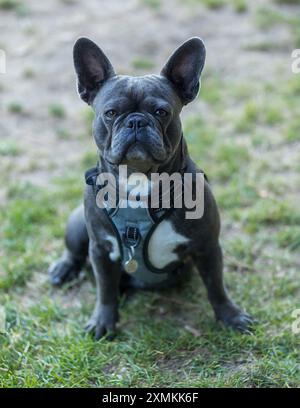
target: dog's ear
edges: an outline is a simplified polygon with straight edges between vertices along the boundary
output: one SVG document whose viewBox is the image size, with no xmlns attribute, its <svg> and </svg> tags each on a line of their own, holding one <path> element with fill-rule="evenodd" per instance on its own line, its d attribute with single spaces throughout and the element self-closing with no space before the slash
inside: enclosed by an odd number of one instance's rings
<svg viewBox="0 0 300 408">
<path fill-rule="evenodd" d="M 83 37 L 78 39 L 74 45 L 73 52 L 73 59 L 78 81 L 78 93 L 83 100 L 89 104 L 91 104 L 102 84 L 109 78 L 115 75 L 114 70 L 109 60 L 98 46 L 93 41 Z"/>
<path fill-rule="evenodd" d="M 185 42 L 172 54 L 161 72 L 161 75 L 169 79 L 175 87 L 184 105 L 192 101 L 197 95 L 200 85 L 200 76 L 204 66 L 206 53 L 203 41 L 197 37 L 193 37 Z"/>
</svg>

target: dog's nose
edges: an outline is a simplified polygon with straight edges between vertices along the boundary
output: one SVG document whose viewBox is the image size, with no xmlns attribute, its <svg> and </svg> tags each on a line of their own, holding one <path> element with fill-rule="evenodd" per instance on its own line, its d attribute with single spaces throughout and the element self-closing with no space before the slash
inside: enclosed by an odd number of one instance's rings
<svg viewBox="0 0 300 408">
<path fill-rule="evenodd" d="M 136 129 L 145 127 L 149 124 L 147 120 L 143 115 L 136 114 L 134 115 L 130 115 L 130 116 L 127 120 L 126 126 L 129 128 Z"/>
</svg>

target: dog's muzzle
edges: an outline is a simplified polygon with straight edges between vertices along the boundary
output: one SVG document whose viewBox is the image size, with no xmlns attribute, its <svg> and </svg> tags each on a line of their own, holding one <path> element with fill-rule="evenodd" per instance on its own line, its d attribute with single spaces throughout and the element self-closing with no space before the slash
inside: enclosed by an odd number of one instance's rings
<svg viewBox="0 0 300 408">
<path fill-rule="evenodd" d="M 164 146 L 163 137 L 161 133 L 157 128 L 155 122 L 145 115 L 141 113 L 131 113 L 123 120 L 122 125 L 120 123 L 116 124 L 116 128 L 113 133 L 110 152 L 110 160 L 116 164 L 125 163 L 129 165 L 131 163 L 144 161 L 150 163 L 163 162 L 166 158 L 166 152 Z"/>
</svg>

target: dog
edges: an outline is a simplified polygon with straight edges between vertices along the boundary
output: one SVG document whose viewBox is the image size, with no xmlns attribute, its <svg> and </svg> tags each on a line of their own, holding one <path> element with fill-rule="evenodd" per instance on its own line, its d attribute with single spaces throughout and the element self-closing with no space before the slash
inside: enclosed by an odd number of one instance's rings
<svg viewBox="0 0 300 408">
<path fill-rule="evenodd" d="M 116 74 L 110 61 L 100 48 L 90 39 L 80 38 L 74 44 L 73 55 L 79 96 L 94 109 L 93 135 L 99 152 L 99 161 L 96 167 L 86 173 L 86 187 L 83 206 L 77 207 L 70 216 L 65 235 L 66 249 L 62 257 L 49 268 L 51 284 L 59 286 L 77 276 L 88 258 L 90 262 L 96 279 L 97 298 L 95 308 L 85 330 L 93 333 L 97 340 L 104 336 L 111 338 L 115 336 L 118 317 L 118 301 L 120 290 L 130 287 L 141 288 L 165 288 L 186 280 L 192 267 L 198 269 L 207 290 L 209 300 L 215 313 L 216 318 L 226 326 L 244 332 L 250 331 L 254 320 L 231 300 L 224 286 L 223 279 L 222 251 L 219 243 L 220 219 L 217 205 L 206 177 L 203 180 L 203 200 L 204 210 L 202 216 L 196 219 L 188 219 L 185 212 L 186 208 L 174 208 L 166 209 L 160 206 L 151 214 L 148 208 L 122 208 L 119 204 L 114 208 L 101 208 L 97 199 L 103 185 L 97 181 L 100 174 L 109 174 L 119 179 L 121 166 L 126 166 L 130 175 L 138 172 L 148 179 L 153 173 L 170 175 L 188 173 L 194 175 L 191 187 L 195 187 L 196 176 L 203 173 L 190 158 L 186 142 L 182 133 L 180 114 L 183 107 L 195 99 L 199 92 L 201 75 L 204 65 L 206 52 L 203 41 L 196 36 L 181 44 L 170 57 L 159 75 L 148 75 L 136 77 Z"/>
</svg>

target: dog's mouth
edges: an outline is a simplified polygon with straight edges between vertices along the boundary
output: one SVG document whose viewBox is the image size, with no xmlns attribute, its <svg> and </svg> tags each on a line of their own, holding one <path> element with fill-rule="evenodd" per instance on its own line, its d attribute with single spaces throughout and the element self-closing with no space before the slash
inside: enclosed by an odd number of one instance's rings
<svg viewBox="0 0 300 408">
<path fill-rule="evenodd" d="M 142 143 L 136 141 L 129 145 L 124 153 L 120 163 L 126 165 L 131 168 L 144 173 L 148 172 L 152 168 L 156 161 L 152 154 L 145 147 Z"/>
<path fill-rule="evenodd" d="M 149 140 L 145 141 L 146 140 L 141 141 L 136 138 L 130 141 L 128 139 L 123 143 L 119 143 L 116 149 L 109 149 L 106 159 L 108 160 L 110 164 L 117 165 L 127 165 L 128 167 L 137 171 L 146 173 L 151 169 L 156 167 L 162 163 L 166 160 L 167 156 L 166 152 L 162 144 L 154 143 Z"/>
</svg>

